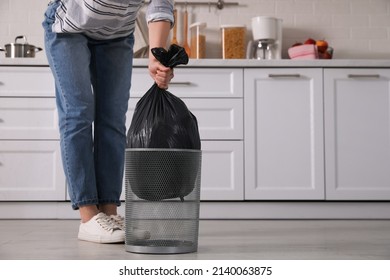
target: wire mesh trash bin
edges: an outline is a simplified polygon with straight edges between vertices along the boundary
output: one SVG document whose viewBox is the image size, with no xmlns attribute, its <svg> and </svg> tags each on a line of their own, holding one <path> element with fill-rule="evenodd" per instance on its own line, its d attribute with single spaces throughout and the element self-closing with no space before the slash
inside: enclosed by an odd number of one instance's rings
<svg viewBox="0 0 390 280">
<path fill-rule="evenodd" d="M 167 254 L 197 252 L 198 242 L 201 169 L 202 150 L 133 148 L 127 148 L 125 156 L 125 180 L 126 204 L 125 213 L 126 251 L 136 253 Z"/>
</svg>

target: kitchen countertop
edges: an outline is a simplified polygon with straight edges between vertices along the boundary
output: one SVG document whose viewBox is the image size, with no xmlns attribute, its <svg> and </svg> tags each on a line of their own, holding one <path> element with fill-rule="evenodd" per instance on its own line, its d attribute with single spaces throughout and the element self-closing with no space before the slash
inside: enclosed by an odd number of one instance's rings
<svg viewBox="0 0 390 280">
<path fill-rule="evenodd" d="M 191 59 L 188 64 L 188 66 L 195 67 L 227 67 L 250 68 L 263 67 L 267 68 L 278 67 L 306 67 L 323 68 L 321 67 L 334 68 L 349 67 L 353 68 L 357 67 L 378 68 L 390 68 L 390 60 L 378 59 L 342 59 L 320 60 L 292 60 L 288 59 L 274 60 L 261 60 L 263 61 L 252 59 Z M 0 59 L 0 66 L 49 66 L 46 58 L 37 57 L 35 58 L 4 58 Z M 134 67 L 146 67 L 149 59 L 134 59 Z"/>
</svg>

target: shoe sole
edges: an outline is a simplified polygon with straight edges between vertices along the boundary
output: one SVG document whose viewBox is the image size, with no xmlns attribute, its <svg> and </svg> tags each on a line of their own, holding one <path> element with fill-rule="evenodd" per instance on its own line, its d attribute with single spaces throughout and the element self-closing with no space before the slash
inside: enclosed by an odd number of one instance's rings
<svg viewBox="0 0 390 280">
<path fill-rule="evenodd" d="M 83 241 L 87 241 L 97 243 L 104 244 L 119 243 L 123 243 L 125 242 L 125 238 L 124 237 L 112 238 L 102 238 L 102 237 L 98 235 L 94 235 L 79 233 L 78 235 L 78 239 Z"/>
</svg>

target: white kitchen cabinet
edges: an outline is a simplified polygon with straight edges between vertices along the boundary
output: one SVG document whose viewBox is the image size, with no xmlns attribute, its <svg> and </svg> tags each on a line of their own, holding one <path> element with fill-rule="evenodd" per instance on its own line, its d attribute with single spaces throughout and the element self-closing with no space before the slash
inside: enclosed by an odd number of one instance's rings
<svg viewBox="0 0 390 280">
<path fill-rule="evenodd" d="M 366 69 L 324 69 L 325 129 L 326 187 L 326 199 L 331 200 L 390 200 L 390 69 L 376 69 L 368 68 Z"/>
<path fill-rule="evenodd" d="M 60 201 L 65 199 L 65 179 L 62 168 L 60 149 L 58 141 L 24 141 L 14 140 L 12 141 L 0 140 L 0 201 L 34 201 L 32 200 L 42 201 L 49 200 Z"/>
<path fill-rule="evenodd" d="M 323 110 L 322 69 L 278 69 L 245 69 L 245 96 L 244 100 L 245 124 L 245 200 L 324 200 L 324 161 L 323 138 Z"/>
<path fill-rule="evenodd" d="M 350 211 L 351 201 L 356 205 L 368 205 L 377 214 L 390 197 L 390 70 L 383 68 L 332 68 L 326 65 L 313 68 L 289 66 L 255 67 L 251 66 L 179 67 L 175 69 L 175 77 L 168 90 L 184 101 L 197 118 L 203 150 L 201 193 L 201 200 L 205 202 L 208 217 L 218 209 L 225 213 L 223 217 L 232 217 L 223 207 L 239 207 L 242 217 L 258 217 L 255 209 L 277 209 L 277 217 L 290 217 L 282 212 L 291 209 L 297 213 L 295 217 L 303 217 L 311 209 L 321 217 L 335 217 L 338 209 Z M 18 209 L 21 202 L 32 203 L 46 201 L 53 204 L 68 201 L 59 148 L 58 122 L 54 95 L 54 83 L 49 67 L 25 66 L 0 66 L 0 201 L 8 201 L 7 206 L 14 202 Z M 145 66 L 137 66 L 134 71 L 126 128 L 129 128 L 136 103 L 145 93 L 153 83 Z M 267 203 L 245 203 L 248 201 L 258 201 Z M 246 216 L 246 211 L 250 211 L 253 215 Z M 45 217 L 44 211 L 38 217 Z"/>
<path fill-rule="evenodd" d="M 49 67 L 0 67 L 0 201 L 64 201 L 66 197 L 65 179 L 62 168 L 59 140 L 57 110 L 56 111 L 54 81 Z"/>
</svg>

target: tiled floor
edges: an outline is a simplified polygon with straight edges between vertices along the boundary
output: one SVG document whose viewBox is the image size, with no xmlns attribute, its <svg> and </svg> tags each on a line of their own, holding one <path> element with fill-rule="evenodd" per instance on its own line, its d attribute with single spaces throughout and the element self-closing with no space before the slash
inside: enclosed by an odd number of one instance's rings
<svg viewBox="0 0 390 280">
<path fill-rule="evenodd" d="M 207 260 L 216 259 L 223 260 L 227 259 L 254 260 L 267 259 L 281 260 L 292 259 L 303 260 L 318 259 L 322 260 L 361 259 L 390 260 L 390 220 L 200 220 L 199 244 L 198 253 L 167 255 L 133 254 L 125 251 L 124 244 L 98 244 L 80 241 L 76 239 L 79 221 L 75 220 L 0 220 L 0 259 L 5 260 L 31 259 L 48 260 L 89 259 L 93 260 L 106 259 L 120 260 L 133 259 L 141 260 L 152 259 L 162 259 Z"/>
</svg>

